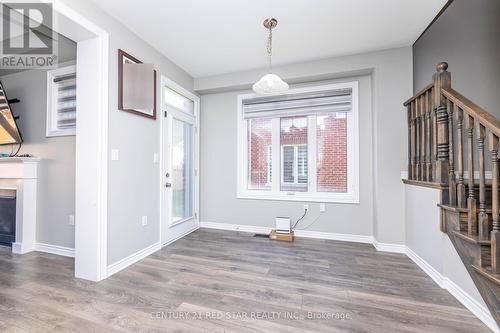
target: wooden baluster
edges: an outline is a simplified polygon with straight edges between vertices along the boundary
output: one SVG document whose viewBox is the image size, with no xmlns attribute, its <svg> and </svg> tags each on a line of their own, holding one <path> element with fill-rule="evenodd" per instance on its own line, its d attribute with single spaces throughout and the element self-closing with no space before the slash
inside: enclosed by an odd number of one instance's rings
<svg viewBox="0 0 500 333">
<path fill-rule="evenodd" d="M 412 149 L 412 131 L 413 133 L 412 124 L 412 114 L 411 105 L 410 103 L 407 107 L 407 111 L 408 131 L 408 165 L 407 169 L 408 175 L 408 179 L 412 179 L 412 158 L 413 154 Z"/>
<path fill-rule="evenodd" d="M 462 208 L 466 207 L 466 195 L 464 181 L 463 158 L 463 109 L 456 107 L 457 121 L 457 167 L 458 171 L 457 192 L 457 206 Z"/>
<path fill-rule="evenodd" d="M 437 177 L 436 172 L 436 164 L 438 159 L 437 152 L 437 140 L 438 142 L 437 135 L 437 110 L 435 107 L 434 98 L 433 96 L 434 92 L 434 88 L 432 88 L 431 91 L 431 102 L 432 122 L 432 126 L 433 134 L 432 132 L 433 137 L 432 142 L 432 158 L 433 168 L 432 166 L 433 174 L 433 181 L 436 181 Z"/>
<path fill-rule="evenodd" d="M 498 181 L 499 183 L 499 167 L 498 154 L 499 138 L 491 132 L 489 134 L 489 149 L 491 153 L 492 167 L 492 211 L 493 229 L 491 233 L 491 263 L 492 269 L 494 273 L 500 273 L 500 233 L 499 210 Z"/>
<path fill-rule="evenodd" d="M 416 150 L 416 179 L 418 180 L 422 180 L 421 175 L 421 148 L 420 143 L 421 131 L 421 127 L 420 120 L 421 122 L 420 113 L 418 98 L 416 98 L 415 100 L 415 104 L 416 124 L 415 122 L 416 130 L 416 140 L 415 144 Z"/>
<path fill-rule="evenodd" d="M 421 172 L 423 181 L 427 181 L 427 179 L 425 171 L 425 145 L 426 147 L 425 139 L 426 135 L 425 130 L 425 114 L 424 103 L 424 99 L 422 96 L 418 98 L 420 102 L 419 101 L 420 107 L 420 126 L 422 127 L 420 130 L 420 167 L 423 169 L 419 172 Z"/>
<path fill-rule="evenodd" d="M 426 123 L 426 177 L 427 181 L 432 181 L 432 174 L 431 151 L 431 115 L 430 98 L 430 94 L 428 90 L 425 94 L 425 101 Z"/>
<path fill-rule="evenodd" d="M 434 83 L 434 92 L 433 97 L 436 108 L 437 124 L 437 150 L 436 173 L 436 182 L 447 185 L 449 176 L 449 153 L 448 120 L 448 116 L 445 99 L 441 92 L 441 89 L 450 87 L 451 76 L 449 72 L 447 72 L 448 64 L 443 62 L 437 65 L 437 73 L 435 73 L 433 77 Z"/>
<path fill-rule="evenodd" d="M 457 197 L 456 188 L 455 174 L 454 161 L 454 153 L 453 120 L 453 115 L 454 107 L 453 103 L 449 100 L 447 100 L 448 120 L 448 127 L 449 139 L 448 137 L 449 145 L 449 204 L 452 206 L 456 206 L 457 202 L 456 195 Z"/>
<path fill-rule="evenodd" d="M 485 173 L 484 148 L 485 134 L 485 127 L 478 122 L 476 124 L 476 131 L 478 143 L 478 150 L 479 154 L 478 158 L 479 166 L 479 212 L 478 221 L 479 235 L 479 239 L 484 240 L 488 240 L 490 232 L 489 218 L 486 212 L 486 196 Z"/>
<path fill-rule="evenodd" d="M 413 100 L 410 105 L 411 105 L 412 115 L 412 179 L 416 180 L 418 179 L 417 168 L 417 127 L 416 108 L 415 103 Z"/>
<path fill-rule="evenodd" d="M 468 196 L 467 200 L 468 218 L 468 234 L 472 236 L 477 234 L 477 220 L 476 216 L 477 212 L 476 201 L 474 190 L 474 167 L 473 152 L 474 148 L 473 141 L 474 123 L 474 119 L 468 114 L 466 118 L 467 138 L 467 162 L 468 184 Z"/>
</svg>

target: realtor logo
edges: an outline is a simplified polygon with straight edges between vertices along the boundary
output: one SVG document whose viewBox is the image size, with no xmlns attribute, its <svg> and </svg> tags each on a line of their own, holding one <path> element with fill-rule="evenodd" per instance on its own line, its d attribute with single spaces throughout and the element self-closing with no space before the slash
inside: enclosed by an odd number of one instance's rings
<svg viewBox="0 0 500 333">
<path fill-rule="evenodd" d="M 0 54 L 0 68 L 5 69 L 16 69 L 49 68 L 54 67 L 57 63 L 57 46 L 54 29 L 54 19 L 52 3 L 28 2 L 18 2 L 2 1 L 1 10 L 3 21 L 1 26 L 2 30 L 1 34 L 2 38 Z"/>
</svg>

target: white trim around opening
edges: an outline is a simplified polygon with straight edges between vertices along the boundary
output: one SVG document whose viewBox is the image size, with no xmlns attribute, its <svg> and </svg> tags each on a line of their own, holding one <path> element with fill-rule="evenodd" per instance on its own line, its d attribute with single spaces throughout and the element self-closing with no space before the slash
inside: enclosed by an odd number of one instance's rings
<svg viewBox="0 0 500 333">
<path fill-rule="evenodd" d="M 83 15 L 58 0 L 54 0 L 53 5 L 54 14 L 58 16 L 58 23 L 53 30 L 64 35 L 77 43 L 77 109 L 78 117 L 76 133 L 75 213 L 75 277 L 95 281 L 101 280 L 107 277 L 107 202 L 108 182 L 107 178 L 108 166 L 108 70 L 109 48 L 109 33 Z"/>
</svg>

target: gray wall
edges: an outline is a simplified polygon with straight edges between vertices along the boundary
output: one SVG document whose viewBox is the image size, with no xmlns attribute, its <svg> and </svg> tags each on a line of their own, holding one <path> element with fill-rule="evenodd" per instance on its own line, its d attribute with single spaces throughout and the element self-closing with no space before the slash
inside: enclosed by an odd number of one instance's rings
<svg viewBox="0 0 500 333">
<path fill-rule="evenodd" d="M 234 91 L 201 96 L 201 132 L 200 213 L 201 221 L 258 226 L 272 227 L 276 216 L 290 216 L 295 220 L 302 215 L 304 202 L 236 199 L 237 163 L 237 94 L 249 93 L 249 91 Z M 309 203 L 309 212 L 305 219 L 297 226 L 298 230 L 314 222 L 308 230 L 349 234 L 373 235 L 372 163 L 371 140 L 372 136 L 371 87 L 371 76 L 363 76 L 329 81 L 315 82 L 314 85 L 351 81 L 359 81 L 360 162 L 360 204 L 326 204 L 326 213 L 319 215 L 319 203 Z"/>
<path fill-rule="evenodd" d="M 406 135 L 406 118 L 402 104 L 412 93 L 411 47 L 402 48 L 336 58 L 275 68 L 275 72 L 291 83 L 308 83 L 336 79 L 346 80 L 363 75 L 361 93 L 363 97 L 360 122 L 361 134 L 360 168 L 361 172 L 360 205 L 340 204 L 329 204 L 325 215 L 308 230 L 374 236 L 379 242 L 404 244 L 404 191 L 399 172 L 406 169 Z M 195 79 L 195 90 L 202 94 L 201 107 L 201 162 L 200 177 L 201 181 L 200 214 L 201 221 L 224 223 L 244 224 L 256 226 L 272 226 L 274 217 L 280 213 L 298 217 L 303 210 L 303 202 L 292 202 L 236 199 L 236 111 L 236 95 L 250 87 L 266 70 L 256 70 Z M 310 204 L 311 211 L 310 222 L 318 213 L 319 209 L 316 204 Z"/>
<path fill-rule="evenodd" d="M 24 142 L 20 154 L 30 153 L 42 159 L 39 165 L 39 176 L 37 200 L 37 242 L 73 248 L 74 244 L 74 226 L 69 225 L 69 215 L 74 215 L 75 209 L 75 136 L 57 137 L 46 138 L 47 77 L 46 70 L 29 70 L 0 77 L 9 98 L 18 98 L 22 102 L 12 105 L 14 114 L 20 116 L 18 123 Z M 11 149 L 7 146 L 0 146 L 0 150 Z"/>
<path fill-rule="evenodd" d="M 499 0 L 455 0 L 413 47 L 414 79 L 414 92 L 418 91 L 431 82 L 436 64 L 442 61 L 448 62 L 452 78 L 452 87 L 477 104 L 500 118 L 500 4 Z"/>
<path fill-rule="evenodd" d="M 104 12 L 91 1 L 83 0 L 64 0 L 67 5 L 105 30 L 109 33 L 109 149 L 118 149 L 120 153 L 120 161 L 109 161 L 108 174 L 108 229 L 107 264 L 110 265 L 160 241 L 159 226 L 159 192 L 159 164 L 153 164 L 153 153 L 160 153 L 160 122 L 118 110 L 117 103 L 118 79 L 117 49 L 122 49 L 146 63 L 153 63 L 158 72 L 158 86 L 161 73 L 190 91 L 193 87 L 192 77 L 141 39 L 125 26 Z M 141 219 L 143 215 L 148 216 L 148 226 L 142 227 Z M 156 107 L 161 110 L 159 103 Z"/>
<path fill-rule="evenodd" d="M 440 211 L 436 204 L 440 199 L 440 191 L 435 189 L 428 188 L 410 185 L 405 185 L 406 233 L 406 246 L 444 278 L 448 278 L 481 306 L 485 314 L 489 314 L 489 311 L 474 283 L 467 271 L 453 245 L 446 234 L 441 232 L 438 227 L 440 222 Z M 493 317 L 490 322 L 494 323 Z"/>
</svg>

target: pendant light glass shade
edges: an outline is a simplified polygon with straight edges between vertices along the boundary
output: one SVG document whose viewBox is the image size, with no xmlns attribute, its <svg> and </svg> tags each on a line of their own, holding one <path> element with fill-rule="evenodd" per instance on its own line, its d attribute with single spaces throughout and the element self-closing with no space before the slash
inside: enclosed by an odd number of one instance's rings
<svg viewBox="0 0 500 333">
<path fill-rule="evenodd" d="M 259 81 L 254 84 L 252 88 L 255 93 L 264 95 L 277 93 L 285 91 L 289 89 L 289 85 L 285 82 L 277 75 L 271 72 L 272 70 L 272 31 L 277 25 L 277 20 L 273 18 L 269 18 L 264 21 L 264 27 L 269 30 L 269 35 L 267 43 L 267 52 L 269 64 L 269 73 L 263 76 Z"/>
<path fill-rule="evenodd" d="M 277 93 L 285 91 L 289 89 L 289 85 L 281 79 L 278 75 L 271 73 L 265 75 L 257 82 L 252 87 L 254 92 L 258 94 L 270 94 Z"/>
</svg>

